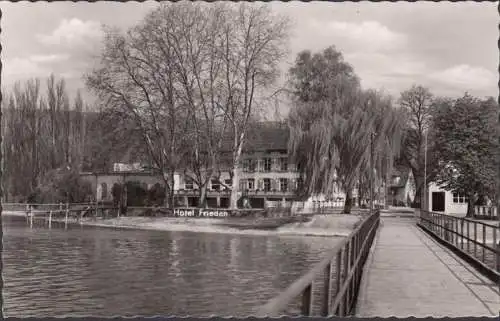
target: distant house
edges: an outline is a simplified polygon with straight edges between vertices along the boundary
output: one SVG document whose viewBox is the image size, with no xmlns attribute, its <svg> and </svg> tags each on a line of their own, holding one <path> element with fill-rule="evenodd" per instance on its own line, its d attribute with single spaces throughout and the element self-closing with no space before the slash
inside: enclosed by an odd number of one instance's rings
<svg viewBox="0 0 500 321">
<path fill-rule="evenodd" d="M 114 171 L 88 172 L 84 172 L 80 174 L 80 177 L 91 184 L 94 196 L 97 201 L 110 201 L 113 199 L 112 192 L 114 185 L 122 185 L 128 182 L 139 182 L 145 190 L 150 190 L 155 184 L 163 185 L 163 181 L 162 178 L 155 174 L 148 171 L 131 169 L 124 169 L 123 166 L 118 165 L 114 167 Z M 174 188 L 179 188 L 179 175 L 174 175 Z"/>
<path fill-rule="evenodd" d="M 394 167 L 389 184 L 388 204 L 394 206 L 411 206 L 411 204 L 414 200 L 415 196 L 415 181 L 411 169 L 405 166 L 398 165 Z"/>
<path fill-rule="evenodd" d="M 428 211 L 448 214 L 455 215 L 465 215 L 467 212 L 467 206 L 468 200 L 466 196 L 462 194 L 449 191 L 444 189 L 436 183 L 430 183 L 428 187 L 428 192 L 426 196 L 426 206 Z"/>
<path fill-rule="evenodd" d="M 286 206 L 291 206 L 293 201 L 297 199 L 297 189 L 300 183 L 299 171 L 295 165 L 289 161 L 288 149 L 289 129 L 285 123 L 262 122 L 253 125 L 248 134 L 242 153 L 238 184 L 241 197 L 247 199 L 253 208 L 260 208 L 279 205 Z M 140 170 L 139 164 L 129 165 L 130 164 L 115 163 L 112 171 L 97 173 L 82 173 L 83 177 L 91 182 L 94 187 L 94 194 L 98 200 L 109 200 L 111 196 L 111 189 L 114 184 L 122 184 L 128 181 L 138 181 L 148 188 L 158 183 L 162 184 L 161 178 L 145 170 Z M 214 177 L 209 183 L 207 193 L 207 202 L 209 207 L 229 207 L 230 190 L 224 187 L 234 184 L 229 174 L 231 169 L 228 162 L 223 162 L 227 165 L 221 164 L 222 172 L 219 178 Z M 174 191 L 178 203 L 190 206 L 198 206 L 199 194 L 199 188 L 181 169 L 175 175 Z M 320 195 L 309 199 L 306 203 L 328 200 L 342 200 L 345 196 L 339 187 L 334 187 L 335 194 L 327 198 Z M 223 144 L 227 153 L 231 153 L 230 148 L 232 141 L 228 140 Z"/>
</svg>

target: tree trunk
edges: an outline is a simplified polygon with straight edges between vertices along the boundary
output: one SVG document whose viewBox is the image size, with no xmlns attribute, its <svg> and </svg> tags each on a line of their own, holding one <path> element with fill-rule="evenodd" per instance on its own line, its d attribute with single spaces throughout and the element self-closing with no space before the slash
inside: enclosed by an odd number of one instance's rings
<svg viewBox="0 0 500 321">
<path fill-rule="evenodd" d="M 237 209 L 238 196 L 239 188 L 239 175 L 240 161 L 242 149 L 241 146 L 240 146 L 235 156 L 233 168 L 232 185 L 231 193 L 230 198 L 230 209 Z"/>
<path fill-rule="evenodd" d="M 352 188 L 348 188 L 346 192 L 346 196 L 343 213 L 345 214 L 349 214 L 351 213 L 352 203 Z"/>
<path fill-rule="evenodd" d="M 475 204 L 478 198 L 473 194 L 469 195 L 468 194 L 467 210 L 466 217 L 473 217 L 474 215 L 474 210 Z"/>
<path fill-rule="evenodd" d="M 200 187 L 199 204 L 198 206 L 201 208 L 207 208 L 207 182 Z"/>
<path fill-rule="evenodd" d="M 230 209 L 237 209 L 238 196 L 239 188 L 239 169 L 235 166 L 233 169 L 233 175 L 232 179 L 233 179 L 232 187 L 230 197 Z"/>
<path fill-rule="evenodd" d="M 127 192 L 128 194 L 127 185 L 125 181 L 123 185 L 122 193 L 121 210 L 120 208 L 121 215 L 126 216 L 127 208 L 128 197 Z"/>
<path fill-rule="evenodd" d="M 380 206 L 381 196 L 382 187 L 380 182 L 381 180 L 378 182 L 377 195 L 377 200 L 378 206 Z"/>
<path fill-rule="evenodd" d="M 171 187 L 168 195 L 169 195 L 171 209 L 174 209 L 175 205 L 175 169 L 171 169 L 170 172 L 170 177 Z"/>
<path fill-rule="evenodd" d="M 358 193 L 358 206 L 360 207 L 362 206 L 362 202 L 364 198 L 365 194 L 366 187 L 365 189 L 364 184 L 364 183 L 360 178 L 359 182 Z"/>
<path fill-rule="evenodd" d="M 385 180 L 385 202 L 384 200 L 385 205 L 385 209 L 388 209 L 389 207 L 389 195 L 390 191 L 389 184 L 389 176 L 387 173 Z"/>
<path fill-rule="evenodd" d="M 466 217 L 469 217 L 467 218 L 473 217 L 474 213 L 474 204 L 473 200 L 469 198 L 467 205 L 467 210 Z"/>
<path fill-rule="evenodd" d="M 170 189 L 169 198 L 170 208 L 173 209 L 174 209 L 175 205 L 175 192 L 173 188 Z"/>
<path fill-rule="evenodd" d="M 164 186 L 165 190 L 164 207 L 167 208 L 171 208 L 170 203 L 170 191 L 169 184 L 167 180 L 164 180 L 165 188 Z"/>
</svg>

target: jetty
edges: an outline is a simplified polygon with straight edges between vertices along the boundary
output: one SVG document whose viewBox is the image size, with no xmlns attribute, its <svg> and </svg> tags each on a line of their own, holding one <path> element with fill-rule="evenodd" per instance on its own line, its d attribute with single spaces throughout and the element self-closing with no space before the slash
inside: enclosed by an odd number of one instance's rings
<svg viewBox="0 0 500 321">
<path fill-rule="evenodd" d="M 415 213 L 411 211 L 384 211 L 376 210 L 367 216 L 351 234 L 327 254 L 323 260 L 281 293 L 256 310 L 258 316 L 300 315 L 307 316 L 407 317 L 457 317 L 498 316 L 500 305 L 499 283 L 500 279 L 500 226 L 498 222 L 485 222 L 473 219 L 423 211 Z"/>
<path fill-rule="evenodd" d="M 103 212 L 110 209 L 100 207 L 94 203 L 79 203 L 65 204 L 61 203 L 53 204 L 34 204 L 8 203 L 3 205 L 2 215 L 21 216 L 25 217 L 30 227 L 33 227 L 35 223 L 41 222 L 51 228 L 53 222 L 63 222 L 66 229 L 69 223 L 81 223 L 84 217 L 96 217 L 100 211 Z"/>
</svg>

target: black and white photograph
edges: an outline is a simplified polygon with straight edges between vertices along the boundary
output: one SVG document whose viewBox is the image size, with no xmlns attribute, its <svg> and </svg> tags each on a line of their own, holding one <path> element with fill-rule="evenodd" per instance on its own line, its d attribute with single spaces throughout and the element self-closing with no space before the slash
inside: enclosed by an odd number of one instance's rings
<svg viewBox="0 0 500 321">
<path fill-rule="evenodd" d="M 500 313 L 500 210 L 499 2 L 375 2 L 295 1 L 243 2 L 236 1 L 54 2 L 0 1 L 1 79 L 0 221 L 1 239 L 1 317 L 250 317 L 463 317 L 498 317 Z"/>
</svg>

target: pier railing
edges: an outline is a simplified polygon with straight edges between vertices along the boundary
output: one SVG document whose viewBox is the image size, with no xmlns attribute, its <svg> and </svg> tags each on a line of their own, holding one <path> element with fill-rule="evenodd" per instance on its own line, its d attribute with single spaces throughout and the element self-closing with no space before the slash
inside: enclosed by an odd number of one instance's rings
<svg viewBox="0 0 500 321">
<path fill-rule="evenodd" d="M 498 280 L 500 277 L 500 226 L 498 222 L 485 223 L 472 219 L 437 213 L 425 211 L 421 211 L 419 224 L 427 230 L 459 251 L 466 255 L 482 268 L 489 272 L 490 275 L 495 275 Z"/>
<path fill-rule="evenodd" d="M 378 210 L 373 213 L 367 215 L 348 237 L 344 239 L 330 251 L 326 258 L 316 265 L 306 274 L 293 283 L 283 292 L 256 311 L 256 315 L 272 317 L 281 315 L 326 316 L 346 316 L 351 314 L 356 302 L 364 264 L 367 257 L 380 221 L 380 213 Z"/>
<path fill-rule="evenodd" d="M 475 206 L 474 209 L 474 217 L 478 219 L 497 220 L 498 220 L 497 206 Z"/>
</svg>

